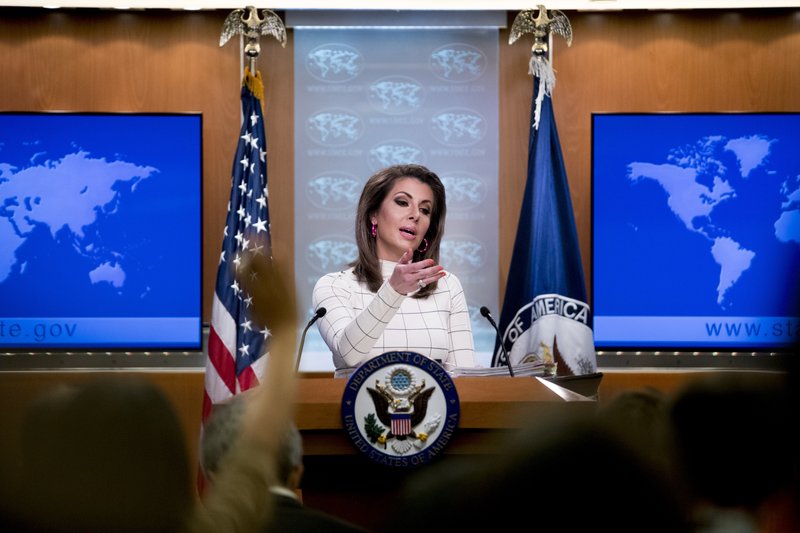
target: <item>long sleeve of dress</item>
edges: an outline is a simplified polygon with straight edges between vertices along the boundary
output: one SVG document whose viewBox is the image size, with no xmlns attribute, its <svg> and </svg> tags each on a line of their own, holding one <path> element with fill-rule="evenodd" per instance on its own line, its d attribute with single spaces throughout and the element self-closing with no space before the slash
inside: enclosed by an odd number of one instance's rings
<svg viewBox="0 0 800 533">
<path fill-rule="evenodd" d="M 476 366 L 474 354 L 474 343 L 468 307 L 463 287 L 457 277 L 450 275 L 445 278 L 450 291 L 451 305 L 449 330 L 450 346 L 446 362 L 457 367 L 472 367 Z"/>
<path fill-rule="evenodd" d="M 405 296 L 397 292 L 386 281 L 375 295 L 358 290 L 358 286 L 348 281 L 346 272 L 328 274 L 319 279 L 313 291 L 313 303 L 315 310 L 321 306 L 326 308 L 326 315 L 318 321 L 319 330 L 324 340 L 333 353 L 333 360 L 336 368 L 353 367 L 368 359 L 377 339 L 381 336 L 387 324 L 397 312 Z M 360 312 L 355 311 L 352 298 L 365 298 L 370 300 L 367 306 Z"/>
</svg>

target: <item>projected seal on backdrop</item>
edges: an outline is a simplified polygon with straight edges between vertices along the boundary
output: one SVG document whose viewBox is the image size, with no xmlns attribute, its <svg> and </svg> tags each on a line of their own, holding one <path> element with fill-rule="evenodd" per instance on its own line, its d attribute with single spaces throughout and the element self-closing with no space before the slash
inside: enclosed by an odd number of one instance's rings
<svg viewBox="0 0 800 533">
<path fill-rule="evenodd" d="M 417 353 L 396 351 L 382 354 L 362 364 L 349 378 L 342 398 L 341 411 L 344 430 L 357 449 L 373 461 L 392 467 L 412 467 L 426 463 L 439 455 L 451 439 L 458 425 L 460 413 L 460 403 L 454 382 L 445 369 L 435 361 Z"/>
</svg>

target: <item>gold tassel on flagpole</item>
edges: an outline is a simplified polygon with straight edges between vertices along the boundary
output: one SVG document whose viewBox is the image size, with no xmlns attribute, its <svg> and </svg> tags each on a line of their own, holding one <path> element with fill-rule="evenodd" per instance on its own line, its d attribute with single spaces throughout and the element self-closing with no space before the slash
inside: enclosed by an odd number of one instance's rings
<svg viewBox="0 0 800 533">
<path fill-rule="evenodd" d="M 242 84 L 250 90 L 256 98 L 263 102 L 264 98 L 264 85 L 260 71 L 257 70 L 255 74 L 251 72 L 249 67 L 245 67 L 245 72 Z"/>
</svg>

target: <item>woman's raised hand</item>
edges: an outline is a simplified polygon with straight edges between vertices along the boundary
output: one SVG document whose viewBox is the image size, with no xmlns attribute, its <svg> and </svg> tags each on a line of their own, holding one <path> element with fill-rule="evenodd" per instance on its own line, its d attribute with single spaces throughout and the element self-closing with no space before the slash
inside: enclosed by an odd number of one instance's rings
<svg viewBox="0 0 800 533">
<path fill-rule="evenodd" d="M 408 294 L 423 288 L 428 284 L 432 283 L 442 278 L 446 274 L 442 266 L 438 265 L 431 259 L 427 259 L 417 262 L 411 262 L 413 258 L 413 250 L 407 249 L 399 260 L 392 273 L 389 279 L 389 283 L 395 291 L 401 294 Z"/>
</svg>

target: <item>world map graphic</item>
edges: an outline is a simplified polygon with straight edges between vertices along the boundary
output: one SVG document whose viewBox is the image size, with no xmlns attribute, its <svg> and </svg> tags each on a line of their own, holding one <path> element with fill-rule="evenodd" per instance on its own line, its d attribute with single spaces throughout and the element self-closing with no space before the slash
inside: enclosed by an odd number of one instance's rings
<svg viewBox="0 0 800 533">
<path fill-rule="evenodd" d="M 3 202 L 0 221 L 0 284 L 13 272 L 23 277 L 30 259 L 21 248 L 36 231 L 46 231 L 53 241 L 68 241 L 70 250 L 87 261 L 86 275 L 90 284 L 106 283 L 118 290 L 124 286 L 126 275 L 124 265 L 126 258 L 124 252 L 106 247 L 102 239 L 98 240 L 98 221 L 112 215 L 118 208 L 122 197 L 119 187 L 126 187 L 133 193 L 138 182 L 153 175 L 158 169 L 122 161 L 107 161 L 103 158 L 93 158 L 85 152 L 75 152 L 54 161 L 48 160 L 17 171 L 8 164 L 0 164 L 0 198 Z"/>
<path fill-rule="evenodd" d="M 602 141 L 595 141 L 595 233 L 595 297 L 597 314 L 611 316 L 673 316 L 800 317 L 798 299 L 800 288 L 800 163 L 796 115 L 722 115 L 644 115 L 610 119 Z"/>
<path fill-rule="evenodd" d="M 199 117 L 192 124 L 184 117 L 105 115 L 34 114 L 0 116 L 0 299 L 3 303 L 0 317 L 112 317 L 195 316 L 200 302 L 200 164 Z"/>
<path fill-rule="evenodd" d="M 631 181 L 652 180 L 663 189 L 668 208 L 680 221 L 686 230 L 702 236 L 708 241 L 708 252 L 719 267 L 719 277 L 716 287 L 716 303 L 724 310 L 732 304 L 729 292 L 743 277 L 750 268 L 759 253 L 769 254 L 772 248 L 785 244 L 800 244 L 800 189 L 797 175 L 779 182 L 769 178 L 777 175 L 777 171 L 768 167 L 771 148 L 778 140 L 756 134 L 749 137 L 730 139 L 723 136 L 707 137 L 698 140 L 695 145 L 675 149 L 670 152 L 665 163 L 631 162 L 628 176 Z M 753 240 L 746 235 L 749 216 L 763 207 L 754 202 L 762 196 L 747 194 L 752 186 L 751 179 L 758 185 L 777 187 L 776 195 L 783 198 L 763 215 L 771 220 L 772 235 L 763 240 Z M 725 160 L 727 155 L 733 155 L 736 165 L 732 166 Z M 744 216 L 733 217 L 730 211 L 734 208 Z"/>
</svg>

